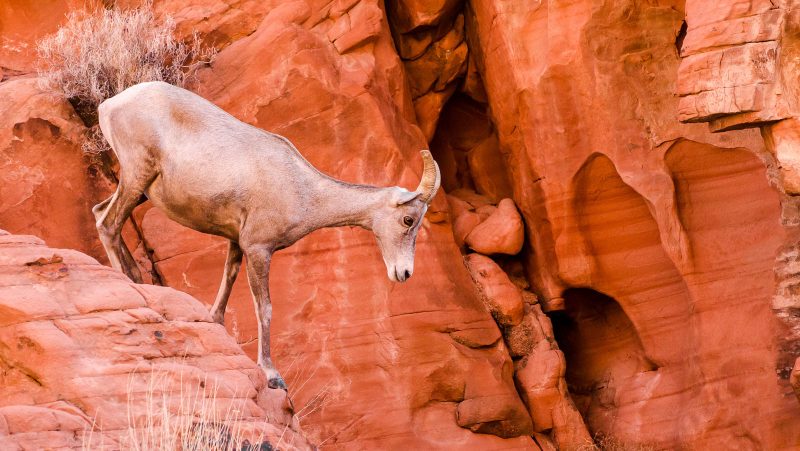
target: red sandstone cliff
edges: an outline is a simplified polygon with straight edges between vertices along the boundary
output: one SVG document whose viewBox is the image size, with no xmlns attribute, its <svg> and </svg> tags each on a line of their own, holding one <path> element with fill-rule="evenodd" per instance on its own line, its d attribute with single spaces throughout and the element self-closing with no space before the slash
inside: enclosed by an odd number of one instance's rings
<svg viewBox="0 0 800 451">
<path fill-rule="evenodd" d="M 416 152 L 429 146 L 442 167 L 444 192 L 435 199 L 419 237 L 416 275 L 402 286 L 385 279 L 379 253 L 368 231 L 346 229 L 320 230 L 274 257 L 271 284 L 274 305 L 273 352 L 310 442 L 334 448 L 458 447 L 576 449 L 598 433 L 626 444 L 673 448 L 792 449 L 800 446 L 800 404 L 792 389 L 792 365 L 800 353 L 797 280 L 796 66 L 797 9 L 794 1 L 724 0 L 712 4 L 699 0 L 534 2 L 369 0 L 284 2 L 187 0 L 153 2 L 158 15 L 173 15 L 183 36 L 195 30 L 221 51 L 212 66 L 200 72 L 195 90 L 244 121 L 288 137 L 319 169 L 347 181 L 413 187 L 420 170 Z M 65 100 L 40 91 L 32 74 L 34 40 L 54 30 L 76 2 L 60 1 L 47 11 L 25 0 L 0 5 L 0 228 L 40 236 L 53 246 L 79 249 L 105 262 L 89 209 L 114 187 L 79 151 L 83 124 Z M 141 264 L 156 280 L 211 303 L 220 280 L 225 249 L 222 241 L 184 229 L 144 203 L 125 235 Z M 228 329 L 249 353 L 254 351 L 255 326 L 246 278 L 239 277 L 231 302 Z"/>
</svg>

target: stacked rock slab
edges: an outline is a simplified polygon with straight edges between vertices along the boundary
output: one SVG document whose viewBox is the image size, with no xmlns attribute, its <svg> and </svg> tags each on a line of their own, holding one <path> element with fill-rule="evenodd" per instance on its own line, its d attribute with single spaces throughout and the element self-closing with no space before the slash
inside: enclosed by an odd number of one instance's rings
<svg viewBox="0 0 800 451">
<path fill-rule="evenodd" d="M 681 60 L 675 92 L 680 96 L 678 118 L 683 122 L 707 122 L 710 129 L 717 132 L 743 128 L 762 128 L 767 147 L 780 164 L 779 182 L 783 191 L 791 195 L 800 194 L 800 126 L 797 120 L 800 110 L 797 98 L 800 87 L 796 79 L 800 17 L 795 1 L 725 0 L 713 5 L 699 0 L 687 0 L 686 5 L 686 33 L 680 51 Z"/>
<path fill-rule="evenodd" d="M 267 443 L 287 449 L 310 449 L 295 419 L 284 391 L 267 389 L 263 372 L 250 360 L 223 327 L 213 322 L 204 306 L 194 298 L 169 288 L 133 284 L 122 274 L 77 251 L 48 248 L 39 238 L 0 232 L 0 450 L 67 449 L 118 449 L 132 446 L 133 436 L 146 437 L 161 425 L 163 407 L 171 421 L 186 421 L 194 427 L 224 428 L 225 433 L 257 445 Z"/>
<path fill-rule="evenodd" d="M 556 445 L 560 449 L 578 449 L 592 445 L 592 440 L 580 415 L 569 395 L 565 378 L 566 360 L 555 341 L 550 320 L 542 311 L 535 294 L 519 289 L 492 258 L 476 253 L 466 255 L 465 260 L 473 279 L 481 292 L 483 301 L 503 332 L 503 341 L 514 361 L 514 376 L 516 384 L 531 417 L 535 440 L 544 450 Z"/>
</svg>

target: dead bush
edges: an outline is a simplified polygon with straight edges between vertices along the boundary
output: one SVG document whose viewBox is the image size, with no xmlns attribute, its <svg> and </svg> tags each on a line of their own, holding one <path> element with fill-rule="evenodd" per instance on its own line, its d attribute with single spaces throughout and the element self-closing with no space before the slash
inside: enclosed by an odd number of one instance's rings
<svg viewBox="0 0 800 451">
<path fill-rule="evenodd" d="M 199 66 L 210 63 L 216 51 L 201 45 L 199 38 L 195 35 L 187 43 L 174 38 L 175 22 L 169 15 L 159 22 L 155 19 L 149 1 L 139 8 L 126 10 L 114 8 L 89 12 L 77 11 L 69 14 L 65 24 L 56 33 L 41 40 L 37 47 L 40 60 L 39 74 L 45 88 L 62 92 L 88 127 L 94 127 L 88 134 L 84 150 L 88 152 L 100 152 L 108 147 L 97 129 L 97 108 L 102 101 L 117 94 L 130 86 L 147 81 L 163 81 L 182 87 L 190 81 Z"/>
</svg>

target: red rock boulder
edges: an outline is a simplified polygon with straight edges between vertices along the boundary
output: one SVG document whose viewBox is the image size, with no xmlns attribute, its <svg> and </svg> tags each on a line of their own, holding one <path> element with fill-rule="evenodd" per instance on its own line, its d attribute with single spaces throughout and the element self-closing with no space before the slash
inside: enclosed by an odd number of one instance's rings
<svg viewBox="0 0 800 451">
<path fill-rule="evenodd" d="M 482 255 L 473 253 L 468 255 L 465 260 L 473 279 L 481 291 L 483 300 L 487 308 L 500 326 L 512 326 L 517 325 L 521 322 L 523 315 L 523 299 L 519 289 L 514 285 L 503 270 L 491 259 Z"/>
<path fill-rule="evenodd" d="M 472 249 L 483 254 L 502 254 L 515 255 L 521 251 L 524 241 L 524 224 L 513 200 L 507 198 L 500 201 L 497 206 L 496 210 L 491 211 L 487 218 L 472 230 L 465 238 L 465 243 Z"/>
</svg>

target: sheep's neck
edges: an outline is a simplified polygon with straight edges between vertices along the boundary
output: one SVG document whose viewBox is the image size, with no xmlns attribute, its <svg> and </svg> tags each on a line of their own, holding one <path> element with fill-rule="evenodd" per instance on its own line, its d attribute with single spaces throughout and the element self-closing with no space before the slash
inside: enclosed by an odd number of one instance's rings
<svg viewBox="0 0 800 451">
<path fill-rule="evenodd" d="M 321 228 L 345 226 L 357 226 L 371 230 L 373 213 L 386 200 L 385 189 L 367 185 L 356 185 L 334 180 L 324 180 L 320 185 L 320 189 L 313 191 L 309 197 L 308 208 L 309 220 L 314 230 Z"/>
</svg>

